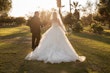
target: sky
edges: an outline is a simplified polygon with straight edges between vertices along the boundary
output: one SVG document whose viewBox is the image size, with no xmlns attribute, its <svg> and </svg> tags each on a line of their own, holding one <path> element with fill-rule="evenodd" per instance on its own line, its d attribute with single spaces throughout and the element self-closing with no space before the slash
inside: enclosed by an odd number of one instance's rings
<svg viewBox="0 0 110 73">
<path fill-rule="evenodd" d="M 31 14 L 35 13 L 33 12 L 37 10 L 38 11 L 44 9 L 48 9 L 48 10 L 52 8 L 57 8 L 56 1 L 57 0 L 12 0 L 12 10 L 11 8 L 9 15 L 10 13 L 10 16 L 18 17 L 21 16 L 25 16 Z M 62 5 L 66 6 L 62 8 L 62 11 L 69 11 L 69 0 L 62 0 Z M 71 0 L 71 2 L 76 1 L 80 2 L 78 3 L 84 5 L 85 5 L 85 4 L 87 0 Z M 90 0 L 94 2 L 96 0 Z"/>
</svg>

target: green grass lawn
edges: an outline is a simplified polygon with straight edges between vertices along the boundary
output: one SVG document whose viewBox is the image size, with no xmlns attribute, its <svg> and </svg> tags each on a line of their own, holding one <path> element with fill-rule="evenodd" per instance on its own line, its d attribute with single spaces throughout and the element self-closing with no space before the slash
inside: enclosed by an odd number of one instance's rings
<svg viewBox="0 0 110 73">
<path fill-rule="evenodd" d="M 67 63 L 53 64 L 36 61 L 30 61 L 24 60 L 25 56 L 30 52 L 32 51 L 31 46 L 31 35 L 29 27 L 25 26 L 21 26 L 19 27 L 14 27 L 0 28 L 0 73 L 110 73 L 110 31 L 106 30 L 104 34 L 102 35 L 87 33 L 86 32 L 78 33 L 68 34 L 68 37 L 70 41 L 74 47 L 74 48 L 79 55 L 83 55 L 86 56 L 86 61 L 82 62 L 83 63 L 77 62 L 71 62 Z"/>
</svg>

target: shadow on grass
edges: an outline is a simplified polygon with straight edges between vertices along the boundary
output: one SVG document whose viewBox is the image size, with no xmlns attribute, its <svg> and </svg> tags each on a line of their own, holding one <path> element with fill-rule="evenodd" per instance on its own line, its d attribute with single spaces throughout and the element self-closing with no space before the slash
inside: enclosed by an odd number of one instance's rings
<svg viewBox="0 0 110 73">
<path fill-rule="evenodd" d="M 87 67 L 93 71 L 96 71 L 96 73 L 106 73 L 110 72 L 110 68 L 109 70 L 110 66 L 109 68 L 110 64 L 110 61 L 109 63 L 110 59 L 109 57 L 110 55 L 110 51 L 104 51 L 100 49 L 96 49 L 89 46 L 86 46 L 86 49 L 84 45 L 81 44 L 83 43 L 79 43 L 78 43 L 80 47 L 81 45 L 80 49 L 78 46 L 79 49 L 79 53 L 80 51 L 85 57 L 86 55 L 87 64 L 86 62 Z"/>
<path fill-rule="evenodd" d="M 25 36 L 29 34 L 29 31 L 28 33 L 26 29 L 21 29 L 23 30 L 20 30 L 11 34 L 4 36 L 0 36 L 0 39 L 4 40 L 9 39 L 13 39 L 17 37 L 21 37 Z"/>
<path fill-rule="evenodd" d="M 14 26 L 11 25 L 7 26 L 9 25 L 5 26 L 0 26 L 0 28 L 13 28 L 23 26 L 21 25 L 12 25 Z"/>
<path fill-rule="evenodd" d="M 106 36 L 110 36 L 110 32 L 104 32 L 103 34 Z"/>
<path fill-rule="evenodd" d="M 28 61 L 24 60 L 24 61 L 20 67 L 18 71 L 18 73 L 88 73 L 87 70 L 87 69 L 84 63 L 76 62 L 77 63 L 73 62 L 66 63 L 54 64 L 46 63 L 39 61 L 36 60 L 32 61 Z"/>
<path fill-rule="evenodd" d="M 107 44 L 110 44 L 110 38 L 102 36 L 103 35 L 90 34 L 85 32 L 79 33 L 75 33 L 74 31 L 73 35 L 81 37 L 90 39 L 98 41 L 103 42 Z M 107 35 L 107 34 L 106 33 L 106 35 Z M 109 34 L 108 33 L 108 35 L 109 35 Z"/>
<path fill-rule="evenodd" d="M 82 42 L 78 41 L 75 40 L 79 40 L 81 39 L 76 39 L 72 38 L 71 40 L 73 40 L 70 42 L 74 44 L 72 44 L 74 47 L 78 52 L 79 53 L 84 55 L 85 57 L 86 55 L 86 61 L 88 62 L 85 63 L 87 68 L 91 71 L 88 73 L 106 73 L 110 72 L 110 66 L 109 68 L 110 65 L 110 61 L 109 63 L 110 59 L 110 56 L 109 58 L 110 54 L 110 51 L 108 50 L 106 50 L 102 47 L 100 47 L 100 49 L 96 47 L 93 47 L 90 45 L 83 44 Z M 110 49 L 109 47 L 108 49 Z"/>
</svg>

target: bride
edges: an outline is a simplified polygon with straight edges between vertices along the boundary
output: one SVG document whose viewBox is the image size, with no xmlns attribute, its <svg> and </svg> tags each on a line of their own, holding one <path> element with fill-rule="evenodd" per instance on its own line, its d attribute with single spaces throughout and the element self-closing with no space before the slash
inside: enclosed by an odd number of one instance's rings
<svg viewBox="0 0 110 73">
<path fill-rule="evenodd" d="M 86 57 L 84 56 L 80 56 L 76 53 L 75 49 L 74 49 L 66 36 L 66 31 L 65 27 L 62 22 L 59 14 L 55 11 L 52 13 L 51 20 L 51 27 L 42 35 L 42 39 L 40 41 L 39 46 L 35 48 L 35 50 L 28 54 L 25 59 L 28 60 L 35 60 L 44 61 L 46 64 L 47 62 L 54 63 L 69 62 L 78 60 L 82 62 L 84 61 Z"/>
</svg>

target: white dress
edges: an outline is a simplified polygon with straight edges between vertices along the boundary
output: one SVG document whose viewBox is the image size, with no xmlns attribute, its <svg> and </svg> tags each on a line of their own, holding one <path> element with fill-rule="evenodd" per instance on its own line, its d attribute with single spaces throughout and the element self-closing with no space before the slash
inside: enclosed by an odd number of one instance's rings
<svg viewBox="0 0 110 73">
<path fill-rule="evenodd" d="M 54 22 L 50 28 L 42 35 L 42 39 L 40 41 L 39 46 L 35 48 L 35 50 L 28 54 L 25 59 L 28 60 L 35 60 L 44 61 L 46 64 L 47 62 L 54 63 L 69 62 L 75 61 L 78 60 L 82 62 L 85 60 L 85 56 L 78 56 L 78 55 L 75 51 L 71 44 L 66 36 L 64 31 L 63 30 L 58 24 L 56 21 L 56 23 Z"/>
</svg>

